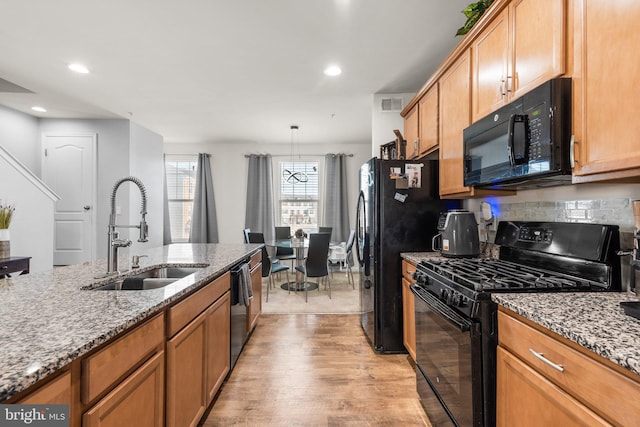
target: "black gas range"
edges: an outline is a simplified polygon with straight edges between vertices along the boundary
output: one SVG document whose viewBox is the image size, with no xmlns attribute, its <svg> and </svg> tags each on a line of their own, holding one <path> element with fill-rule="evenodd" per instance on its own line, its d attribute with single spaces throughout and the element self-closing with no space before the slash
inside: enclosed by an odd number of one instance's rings
<svg viewBox="0 0 640 427">
<path fill-rule="evenodd" d="M 490 426 L 495 425 L 495 351 L 497 343 L 497 305 L 491 301 L 491 292 L 549 292 L 620 291 L 621 287 L 619 228 L 613 225 L 545 222 L 503 222 L 499 223 L 495 243 L 500 246 L 498 259 L 478 258 L 435 258 L 421 262 L 417 267 L 412 291 L 415 295 L 416 323 L 416 347 L 418 390 L 423 405 L 432 422 L 437 425 Z"/>
</svg>

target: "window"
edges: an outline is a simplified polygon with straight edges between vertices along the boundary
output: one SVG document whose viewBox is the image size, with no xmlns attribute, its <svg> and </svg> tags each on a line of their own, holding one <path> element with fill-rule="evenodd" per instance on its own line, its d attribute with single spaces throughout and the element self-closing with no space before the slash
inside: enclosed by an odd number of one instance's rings
<svg viewBox="0 0 640 427">
<path fill-rule="evenodd" d="M 190 231 L 195 185 L 196 180 L 195 176 L 197 164 L 197 155 L 191 156 L 173 156 L 167 155 L 165 160 L 166 164 L 166 169 L 167 189 L 171 230 L 172 242 L 188 242 Z"/>
<path fill-rule="evenodd" d="M 280 216 L 280 224 L 284 226 L 290 225 L 292 232 L 300 228 L 308 232 L 315 231 L 318 227 L 318 203 L 319 195 L 318 172 L 318 162 L 307 162 L 303 161 L 295 162 L 284 161 L 280 163 L 280 198 L 279 202 Z M 307 177 L 306 181 L 303 176 Z"/>
</svg>

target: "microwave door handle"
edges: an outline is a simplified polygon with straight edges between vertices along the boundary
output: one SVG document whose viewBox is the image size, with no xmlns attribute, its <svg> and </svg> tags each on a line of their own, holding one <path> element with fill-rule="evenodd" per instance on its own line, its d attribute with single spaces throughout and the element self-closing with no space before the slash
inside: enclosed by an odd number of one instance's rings
<svg viewBox="0 0 640 427">
<path fill-rule="evenodd" d="M 508 155 L 511 166 L 515 166 L 515 156 L 514 149 L 515 151 L 514 142 L 514 136 L 516 115 L 512 114 L 509 119 L 508 130 Z"/>
<path fill-rule="evenodd" d="M 512 167 L 518 164 L 528 163 L 528 157 L 530 141 L 529 138 L 528 121 L 526 115 L 520 115 L 514 114 L 510 116 L 509 123 L 508 148 L 509 154 L 509 161 Z M 521 159 L 516 159 L 514 138 L 516 122 L 522 124 L 525 128 L 525 138 L 524 151 Z"/>
</svg>

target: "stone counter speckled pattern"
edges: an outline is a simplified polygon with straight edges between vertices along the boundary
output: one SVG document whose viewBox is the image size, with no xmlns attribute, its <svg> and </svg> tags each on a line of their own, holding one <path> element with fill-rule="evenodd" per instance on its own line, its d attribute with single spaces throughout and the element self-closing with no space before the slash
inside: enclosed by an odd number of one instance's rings
<svg viewBox="0 0 640 427">
<path fill-rule="evenodd" d="M 640 375 L 640 320 L 626 315 L 618 303 L 625 301 L 638 301 L 635 295 L 627 292 L 571 293 L 564 293 L 506 294 L 492 294 L 492 300 L 526 318 L 635 373 Z"/>
<path fill-rule="evenodd" d="M 167 305 L 208 282 L 213 278 L 228 270 L 232 265 L 258 250 L 263 245 L 255 244 L 175 244 L 162 247 L 147 249 L 139 253 L 149 256 L 141 259 L 139 273 L 153 265 L 187 265 L 200 263 L 209 265 L 192 275 L 159 289 L 139 291 L 102 291 L 80 290 L 85 286 L 108 282 L 110 278 L 98 280 L 94 278 L 106 271 L 106 260 L 57 268 L 49 271 L 0 279 L 0 402 L 7 399 L 61 368 L 142 320 L 160 311 Z M 120 270 L 130 269 L 128 260 L 120 258 Z"/>
</svg>

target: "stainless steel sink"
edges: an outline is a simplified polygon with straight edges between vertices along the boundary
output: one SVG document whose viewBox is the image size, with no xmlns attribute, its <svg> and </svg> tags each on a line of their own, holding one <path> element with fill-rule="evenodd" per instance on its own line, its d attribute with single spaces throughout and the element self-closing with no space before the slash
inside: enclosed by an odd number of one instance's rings
<svg viewBox="0 0 640 427">
<path fill-rule="evenodd" d="M 202 266 L 186 267 L 158 267 L 135 274 L 122 277 L 118 277 L 111 281 L 103 285 L 90 289 L 93 290 L 145 290 L 162 288 L 192 274 L 207 266 L 202 264 Z"/>
</svg>

